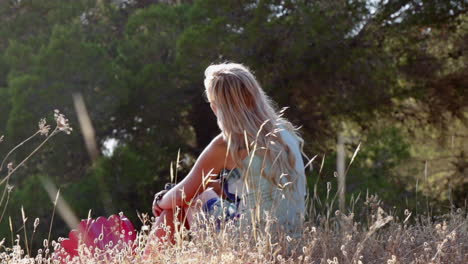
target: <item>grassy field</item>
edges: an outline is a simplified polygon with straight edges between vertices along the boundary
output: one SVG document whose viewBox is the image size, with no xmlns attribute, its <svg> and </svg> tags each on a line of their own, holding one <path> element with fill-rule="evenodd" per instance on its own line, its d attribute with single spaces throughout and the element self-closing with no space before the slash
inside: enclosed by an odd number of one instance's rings
<svg viewBox="0 0 468 264">
<path fill-rule="evenodd" d="M 50 238 L 53 221 L 50 225 L 48 238 L 34 238 L 43 241 L 43 248 L 33 248 L 34 231 L 28 238 L 26 222 L 27 218 L 23 213 L 23 226 L 14 238 L 13 231 L 10 237 L 1 239 L 0 258 L 1 263 L 17 264 L 22 263 L 325 263 L 329 264 L 348 263 L 468 263 L 468 217 L 466 208 L 458 209 L 453 208 L 445 214 L 436 216 L 427 213 L 414 214 L 408 210 L 401 210 L 384 204 L 377 195 L 366 195 L 366 199 L 357 199 L 342 212 L 336 210 L 335 198 L 329 200 L 327 192 L 327 201 L 321 201 L 315 196 L 308 199 L 308 212 L 302 233 L 299 237 L 290 237 L 283 233 L 271 229 L 274 219 L 268 219 L 263 227 L 239 227 L 234 221 L 218 224 L 215 218 L 201 214 L 199 222 L 191 227 L 190 231 L 181 229 L 174 234 L 175 244 L 162 241 L 147 242 L 155 220 L 147 214 L 140 215 L 143 227 L 137 231 L 137 238 L 133 244 L 125 244 L 109 245 L 103 250 L 88 248 L 82 245 L 79 248 L 79 256 L 73 259 L 63 259 L 61 244 L 62 238 Z M 39 129 L 31 138 L 41 134 L 46 136 L 43 142 L 17 166 L 6 164 L 8 175 L 2 180 L 8 193 L 8 180 L 16 170 L 30 158 L 45 143 L 53 136 L 60 132 L 70 133 L 71 129 L 66 118 L 56 110 L 55 114 L 56 126 L 53 130 L 42 119 L 39 125 Z M 6 206 L 9 201 L 1 198 L 0 206 Z M 32 223 L 35 232 L 39 223 L 38 219 Z M 142 254 L 150 246 L 150 255 Z M 54 204 L 57 205 L 58 192 Z M 30 138 L 19 144 L 26 143 Z M 0 221 L 4 220 L 2 214 Z"/>
<path fill-rule="evenodd" d="M 93 251 L 81 245 L 79 257 L 64 262 L 69 263 L 328 263 L 386 263 L 390 264 L 401 263 L 468 263 L 468 221 L 466 211 L 459 209 L 445 215 L 430 217 L 421 215 L 414 216 L 407 210 L 403 219 L 393 215 L 388 215 L 375 201 L 372 197 L 363 203 L 363 209 L 369 213 L 366 223 L 355 220 L 353 213 L 343 214 L 337 211 L 327 217 L 328 214 L 318 215 L 306 222 L 301 238 L 293 238 L 272 231 L 267 227 L 253 231 L 249 228 L 242 230 L 232 222 L 224 223 L 219 230 L 215 231 L 215 219 L 201 217 L 201 228 L 194 227 L 192 231 L 183 230 L 175 233 L 176 243 L 152 242 L 152 255 L 144 259 L 143 254 L 152 222 L 147 215 L 143 217 L 144 224 L 135 242 L 131 247 L 121 244 L 102 251 L 97 250 Z M 0 257 L 1 263 L 63 263 L 57 253 L 61 251 L 60 240 L 50 242 L 51 246 L 36 250 L 31 249 L 31 255 L 27 254 L 24 244 L 25 238 L 18 235 L 15 241 L 16 245 L 12 248 L 2 246 Z M 48 244 L 45 239 L 44 246 Z"/>
</svg>

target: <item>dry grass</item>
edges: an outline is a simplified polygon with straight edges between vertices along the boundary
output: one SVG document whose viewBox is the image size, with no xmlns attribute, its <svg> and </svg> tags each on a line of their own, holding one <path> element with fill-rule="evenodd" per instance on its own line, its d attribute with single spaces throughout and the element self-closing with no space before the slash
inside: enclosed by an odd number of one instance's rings
<svg viewBox="0 0 468 264">
<path fill-rule="evenodd" d="M 80 256 L 72 261 L 67 259 L 66 263 L 390 263 L 468 263 L 468 222 L 466 211 L 458 210 L 443 216 L 430 218 L 424 217 L 412 218 L 409 214 L 405 220 L 401 221 L 396 217 L 387 215 L 379 206 L 369 216 L 371 220 L 367 225 L 354 221 L 353 214 L 346 215 L 337 212 L 329 219 L 318 217 L 319 221 L 307 222 L 301 238 L 295 239 L 285 236 L 280 233 L 266 230 L 258 230 L 254 232 L 249 228 L 240 229 L 234 222 L 224 223 L 219 231 L 215 231 L 213 218 L 201 218 L 201 227 L 194 231 L 188 232 L 184 230 L 177 233 L 175 245 L 161 242 L 152 245 L 155 249 L 147 260 L 142 257 L 146 245 L 150 220 L 144 220 L 146 224 L 139 233 L 136 241 L 133 246 L 121 245 L 105 251 L 92 253 L 86 247 L 80 247 Z M 22 248 L 22 241 L 18 235 L 14 248 L 3 247 L 0 259 L 3 263 L 60 263 L 59 258 L 46 249 L 41 249 L 33 256 L 28 256 Z M 55 252 L 60 252 L 60 243 L 52 241 Z"/>
<path fill-rule="evenodd" d="M 385 213 L 377 196 L 369 196 L 361 205 L 353 204 L 348 208 L 360 208 L 365 214 L 361 214 L 360 220 L 354 219 L 354 212 L 343 213 L 334 210 L 334 198 L 329 204 L 320 202 L 315 195 L 309 202 L 309 220 L 305 224 L 301 237 L 292 238 L 270 228 L 275 219 L 270 219 L 264 228 L 239 227 L 235 222 L 223 223 L 217 230 L 215 218 L 200 215 L 199 223 L 193 226 L 191 231 L 179 230 L 175 235 L 176 243 L 154 242 L 147 242 L 152 223 L 147 214 L 142 216 L 143 228 L 138 233 L 137 239 L 133 245 L 118 244 L 103 251 L 89 249 L 84 246 L 79 246 L 79 256 L 71 260 L 58 257 L 63 250 L 59 247 L 61 239 L 50 242 L 45 238 L 42 249 L 35 250 L 28 246 L 28 238 L 25 231 L 24 237 L 17 236 L 12 247 L 6 247 L 4 238 L 0 243 L 0 263 L 18 264 L 23 263 L 217 263 L 348 263 L 468 263 L 468 216 L 466 210 L 459 209 L 438 217 L 412 216 L 409 211 L 405 211 L 404 219 Z M 56 111 L 57 127 L 48 135 L 50 129 L 43 120 L 39 124 L 39 130 L 33 136 L 41 134 L 48 136 L 40 146 L 20 164 L 25 162 L 52 136 L 61 131 L 69 133 L 71 129 L 63 116 Z M 8 190 L 8 180 L 18 167 L 9 163 L 7 175 L 2 181 Z M 143 254 L 148 245 L 153 248 L 151 255 L 144 259 Z M 2 198 L 0 202 L 0 207 L 9 203 Z M 329 201 L 330 188 L 327 188 L 327 201 Z M 318 210 L 318 205 L 326 210 Z M 34 221 L 34 230 L 38 226 Z"/>
</svg>

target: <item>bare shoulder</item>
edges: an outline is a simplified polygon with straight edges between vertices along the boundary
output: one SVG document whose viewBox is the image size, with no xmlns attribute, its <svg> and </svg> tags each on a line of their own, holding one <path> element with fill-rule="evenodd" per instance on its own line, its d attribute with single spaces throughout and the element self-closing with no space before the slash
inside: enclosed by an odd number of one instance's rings
<svg viewBox="0 0 468 264">
<path fill-rule="evenodd" d="M 211 142 L 211 144 L 217 145 L 220 146 L 227 146 L 227 144 L 223 137 L 221 133 L 219 134 L 214 138 L 213 139 Z"/>
<path fill-rule="evenodd" d="M 219 162 L 222 164 L 222 168 L 225 168 L 230 169 L 235 168 L 238 162 L 235 161 L 232 156 L 229 150 L 228 149 L 228 142 L 223 138 L 222 134 L 220 134 L 214 138 L 207 148 L 211 155 L 214 155 L 213 160 L 215 160 L 215 162 Z M 247 155 L 247 151 L 245 150 L 240 150 L 239 153 L 239 157 L 242 161 Z"/>
<path fill-rule="evenodd" d="M 227 151 L 227 143 L 222 136 L 222 134 L 218 134 L 210 143 L 207 147 L 210 151 L 216 152 L 218 154 L 225 154 Z"/>
<path fill-rule="evenodd" d="M 197 164 L 205 170 L 209 170 L 213 169 L 214 171 L 218 171 L 223 168 L 224 163 L 227 153 L 227 145 L 223 140 L 222 136 L 218 135 L 207 145 L 197 160 Z"/>
</svg>

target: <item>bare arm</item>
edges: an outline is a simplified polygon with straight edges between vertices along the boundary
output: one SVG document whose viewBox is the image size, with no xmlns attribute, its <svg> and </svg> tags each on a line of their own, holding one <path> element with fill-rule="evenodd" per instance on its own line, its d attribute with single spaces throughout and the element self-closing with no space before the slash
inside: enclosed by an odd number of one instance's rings
<svg viewBox="0 0 468 264">
<path fill-rule="evenodd" d="M 217 136 L 203 151 L 198 158 L 195 164 L 189 173 L 184 179 L 165 194 L 158 204 L 159 207 L 163 209 L 172 209 L 177 206 L 186 207 L 189 202 L 200 193 L 204 191 L 205 187 L 202 180 L 205 179 L 205 185 L 208 180 L 215 180 L 216 177 L 223 168 L 227 151 L 226 145 L 221 137 Z"/>
</svg>

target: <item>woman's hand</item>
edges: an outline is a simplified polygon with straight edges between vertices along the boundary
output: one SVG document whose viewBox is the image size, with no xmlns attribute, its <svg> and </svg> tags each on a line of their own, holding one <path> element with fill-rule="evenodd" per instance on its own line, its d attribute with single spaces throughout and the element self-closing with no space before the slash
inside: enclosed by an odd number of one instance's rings
<svg viewBox="0 0 468 264">
<path fill-rule="evenodd" d="M 155 194 L 152 207 L 152 211 L 154 215 L 154 216 L 158 217 L 161 213 L 164 210 L 158 206 L 158 202 L 161 200 L 165 193 L 167 193 L 168 190 L 163 190 Z"/>
<path fill-rule="evenodd" d="M 164 209 L 161 208 L 158 204 L 159 202 L 167 192 L 175 186 L 175 184 L 173 183 L 166 183 L 164 188 L 165 189 L 155 194 L 153 204 L 153 214 L 157 217 L 159 216 Z"/>
</svg>

